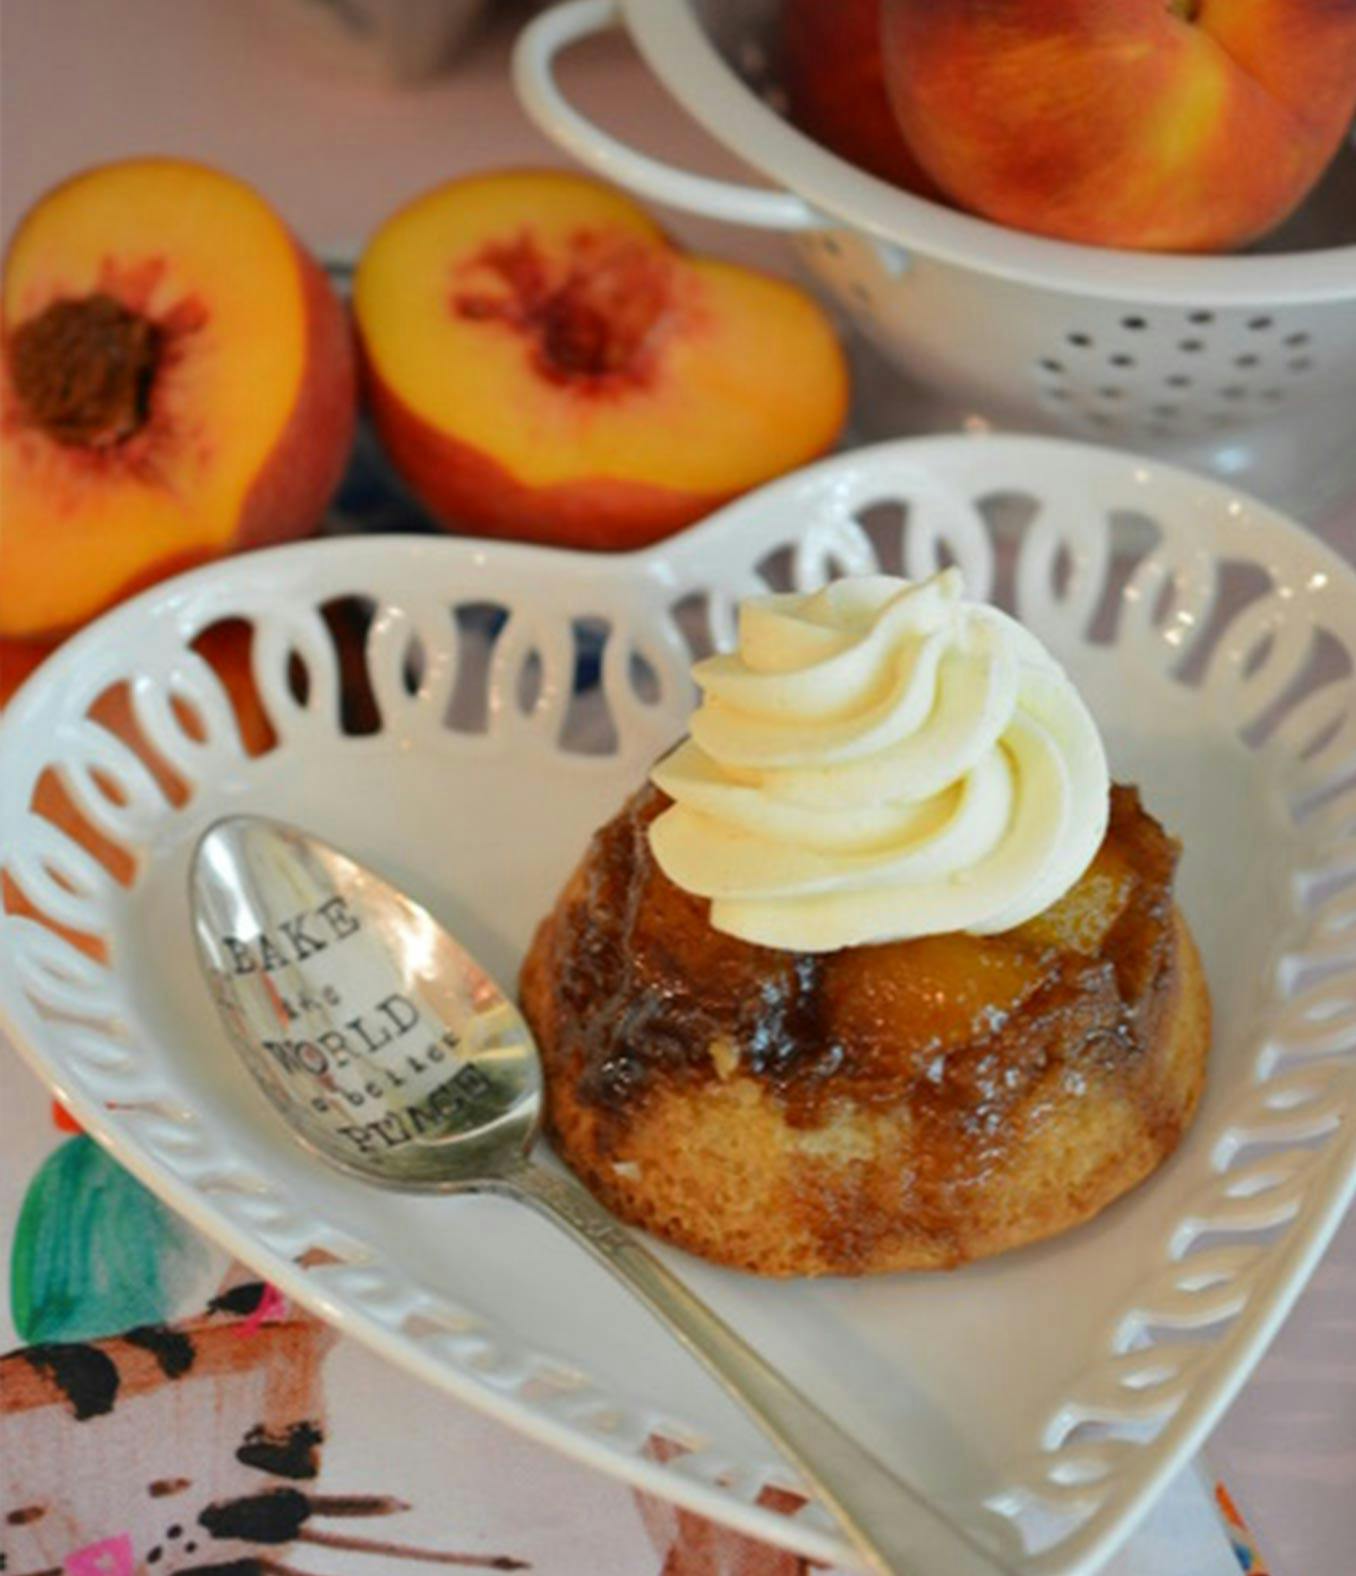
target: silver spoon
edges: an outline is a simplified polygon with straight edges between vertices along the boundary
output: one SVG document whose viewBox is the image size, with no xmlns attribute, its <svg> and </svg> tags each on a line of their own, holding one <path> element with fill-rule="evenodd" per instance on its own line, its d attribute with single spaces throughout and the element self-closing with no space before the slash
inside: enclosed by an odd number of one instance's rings
<svg viewBox="0 0 1356 1576">
<path fill-rule="evenodd" d="M 343 853 L 295 829 L 257 816 L 238 816 L 215 823 L 198 842 L 191 871 L 192 920 L 200 958 L 233 1046 L 270 1101 L 306 1147 L 349 1175 L 408 1191 L 491 1192 L 522 1201 L 560 1225 L 633 1292 L 750 1413 L 849 1534 L 871 1569 L 952 1576 L 1008 1569 L 851 1438 L 760 1357 L 569 1175 L 541 1166 L 529 1157 L 541 1120 L 542 1074 L 535 1042 L 515 1004 L 427 911 Z"/>
</svg>

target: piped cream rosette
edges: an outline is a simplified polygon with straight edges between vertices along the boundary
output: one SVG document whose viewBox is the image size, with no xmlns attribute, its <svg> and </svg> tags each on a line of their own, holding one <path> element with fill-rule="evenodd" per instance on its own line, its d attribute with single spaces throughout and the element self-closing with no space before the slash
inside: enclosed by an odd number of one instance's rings
<svg viewBox="0 0 1356 1576">
<path fill-rule="evenodd" d="M 922 583 L 881 576 L 840 580 L 813 594 L 767 595 L 741 605 L 737 652 L 706 659 L 693 669 L 703 697 L 686 739 L 653 771 L 653 782 L 675 802 L 650 825 L 651 848 L 663 872 L 682 889 L 711 900 L 711 923 L 722 932 L 772 947 L 811 953 L 961 930 L 984 935 L 1008 930 L 1046 909 L 1078 880 L 1101 845 L 1107 821 L 1110 779 L 1102 741 L 1088 709 L 1062 669 L 1032 634 L 996 608 L 963 601 L 960 574 L 949 569 Z"/>
</svg>

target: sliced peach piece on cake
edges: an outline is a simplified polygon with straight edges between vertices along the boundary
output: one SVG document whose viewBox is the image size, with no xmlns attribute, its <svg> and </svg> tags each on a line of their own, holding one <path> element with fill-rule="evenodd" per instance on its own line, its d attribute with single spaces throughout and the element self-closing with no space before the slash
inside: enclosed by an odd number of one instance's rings
<svg viewBox="0 0 1356 1576">
<path fill-rule="evenodd" d="M 448 528 L 590 548 L 629 549 L 669 534 L 739 493 L 825 451 L 838 435 L 847 405 L 844 357 L 827 317 L 805 294 L 779 279 L 676 249 L 642 209 L 605 184 L 570 173 L 515 171 L 453 181 L 399 211 L 373 238 L 357 270 L 354 303 L 372 411 L 388 455 L 431 512 Z"/>
<path fill-rule="evenodd" d="M 187 565 L 230 551 L 299 536 L 313 530 L 342 472 L 352 437 L 356 398 L 351 338 L 342 307 L 325 277 L 262 198 L 234 178 L 192 163 L 141 158 L 93 169 L 48 192 L 21 222 L 7 253 L 3 289 L 3 365 L 0 369 L 0 538 L 0 637 L 51 637 L 71 629 L 130 591 Z"/>
</svg>

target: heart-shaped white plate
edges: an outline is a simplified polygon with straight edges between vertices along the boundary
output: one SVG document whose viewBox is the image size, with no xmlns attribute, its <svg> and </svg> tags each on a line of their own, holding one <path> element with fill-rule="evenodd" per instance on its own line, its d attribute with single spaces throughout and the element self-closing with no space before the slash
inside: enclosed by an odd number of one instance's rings
<svg viewBox="0 0 1356 1576">
<path fill-rule="evenodd" d="M 1088 1226 L 1043 1245 L 950 1274 L 768 1284 L 672 1255 L 700 1293 L 864 1441 L 1033 1572 L 1086 1570 L 1104 1558 L 1236 1392 L 1312 1267 L 1356 1184 L 1356 788 L 1356 576 L 1309 534 L 1222 486 L 1115 452 L 1031 438 L 944 438 L 852 451 L 776 483 L 645 554 L 604 558 L 449 539 L 360 537 L 236 557 L 155 588 L 71 640 L 28 683 L 0 725 L 0 850 L 9 876 L 43 918 L 0 913 L 0 1017 L 15 1041 L 81 1121 L 166 1200 L 292 1295 L 409 1369 L 585 1460 L 803 1553 L 850 1564 L 852 1555 L 815 1505 L 789 1517 L 758 1502 L 761 1489 L 788 1476 L 738 1410 L 592 1264 L 530 1214 L 502 1201 L 394 1196 L 330 1171 L 295 1144 L 226 1048 L 191 949 L 185 863 L 200 830 L 225 811 L 255 808 L 311 828 L 410 889 L 510 983 L 530 934 L 592 832 L 684 725 L 693 644 L 728 641 L 735 601 L 750 591 L 879 566 L 920 576 L 954 559 L 974 595 L 1007 601 L 1072 670 L 1104 727 L 1117 775 L 1141 783 L 1149 805 L 1185 842 L 1179 892 L 1205 954 L 1218 1017 L 1208 1092 L 1193 1132 L 1157 1176 Z M 251 756 L 214 668 L 191 642 L 225 619 L 252 625 L 252 672 L 277 742 Z M 364 598 L 366 674 L 380 727 L 341 708 L 339 660 L 322 605 Z M 32 807 L 35 786 L 50 769 L 88 822 L 129 857 L 100 862 Z M 136 753 L 88 715 L 110 689 L 130 705 L 149 750 Z M 106 963 L 73 948 L 52 926 L 98 938 Z"/>
</svg>

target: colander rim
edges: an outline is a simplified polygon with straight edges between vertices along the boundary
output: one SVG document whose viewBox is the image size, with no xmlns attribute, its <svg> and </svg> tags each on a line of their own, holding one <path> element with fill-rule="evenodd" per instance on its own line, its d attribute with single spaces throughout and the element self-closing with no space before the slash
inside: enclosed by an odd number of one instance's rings
<svg viewBox="0 0 1356 1576">
<path fill-rule="evenodd" d="M 700 22 L 692 0 L 618 0 L 629 35 L 654 76 L 699 125 L 749 165 L 831 218 L 905 251 L 1017 283 L 1084 296 L 1147 304 L 1266 307 L 1356 300 L 1356 244 L 1287 253 L 1203 256 L 1102 248 L 1061 241 L 1009 228 L 914 196 L 864 172 L 818 144 L 777 115 L 727 64 Z"/>
</svg>

